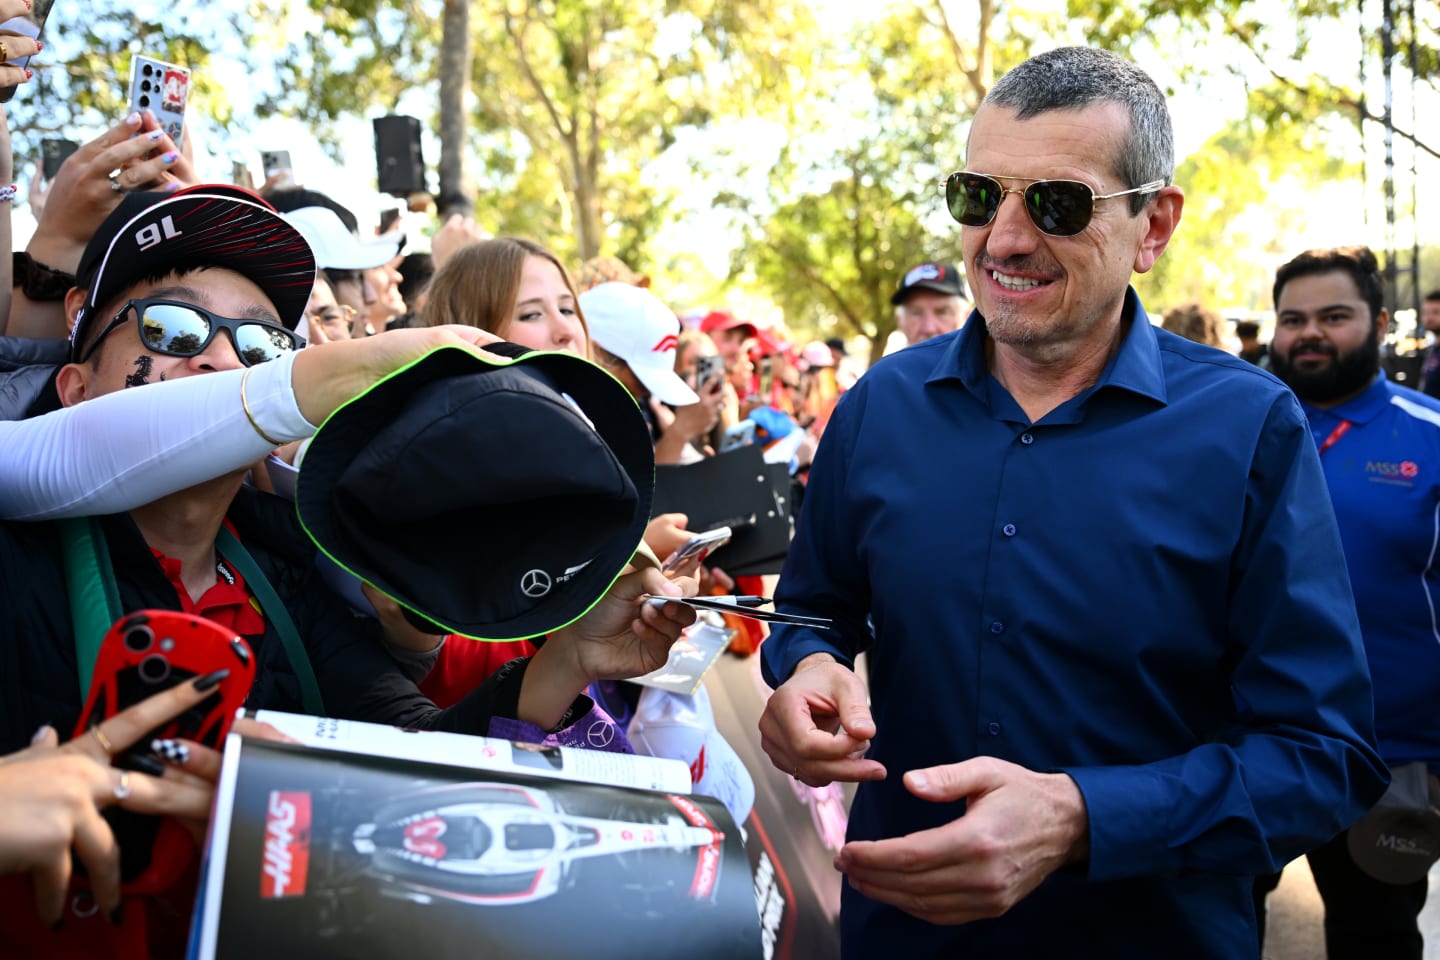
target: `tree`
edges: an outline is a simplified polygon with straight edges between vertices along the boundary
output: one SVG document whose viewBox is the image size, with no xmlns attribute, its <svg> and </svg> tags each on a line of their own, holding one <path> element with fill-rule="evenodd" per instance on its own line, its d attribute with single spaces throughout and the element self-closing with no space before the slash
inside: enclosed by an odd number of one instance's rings
<svg viewBox="0 0 1440 960">
<path fill-rule="evenodd" d="M 605 250 L 643 261 L 645 241 L 667 217 L 666 191 L 643 176 L 646 167 L 688 129 L 706 127 L 726 117 L 786 110 L 791 71 L 804 66 L 812 23 L 805 5 L 794 0 L 771 3 L 749 0 L 484 0 L 470 4 L 471 42 L 478 52 L 470 79 L 476 94 L 468 144 L 477 157 L 478 213 L 492 230 L 536 236 L 580 260 Z M 437 82 L 435 60 L 422 52 L 436 43 L 436 17 L 418 4 L 372 0 L 310 1 L 325 25 L 324 42 L 308 36 L 300 44 L 309 55 L 287 58 L 291 90 L 309 90 L 311 97 L 272 97 L 267 109 L 297 113 L 321 125 Z M 392 16 L 403 4 L 406 16 Z"/>
<path fill-rule="evenodd" d="M 1174 179 L 1187 193 L 1182 222 L 1169 247 L 1150 273 L 1136 278 L 1136 287 L 1153 310 L 1195 300 L 1219 309 L 1229 307 L 1268 308 L 1274 267 L 1299 251 L 1290 249 L 1294 237 L 1306 235 L 1307 218 L 1328 216 L 1327 210 L 1307 202 L 1296 206 L 1277 202 L 1277 184 L 1290 184 L 1293 190 L 1314 197 L 1324 185 L 1350 179 L 1358 192 L 1357 170 L 1337 157 L 1327 141 L 1326 116 L 1315 116 L 1311 122 L 1299 122 L 1293 113 L 1278 106 L 1293 92 L 1273 87 L 1254 90 L 1248 115 L 1234 120 L 1179 165 Z M 1330 119 L 1344 121 L 1331 110 Z"/>
<path fill-rule="evenodd" d="M 442 221 L 455 213 L 468 214 L 473 211 L 473 192 L 466 176 L 467 128 L 465 113 L 465 100 L 470 88 L 469 79 L 473 63 L 471 54 L 469 8 L 469 0 L 444 0 L 443 30 L 441 43 L 438 115 L 441 146 L 438 205 Z"/>
<path fill-rule="evenodd" d="M 810 96 L 792 124 L 790 141 L 769 177 L 772 205 L 721 193 L 748 238 L 736 254 L 736 269 L 749 271 L 770 297 L 783 306 L 790 326 L 816 334 L 862 334 L 871 340 L 871 360 L 878 358 L 896 322 L 889 298 L 906 268 L 929 259 L 960 261 L 960 230 L 943 207 L 942 176 L 963 166 L 963 142 L 968 123 L 996 73 L 1023 59 L 1032 33 L 1043 33 L 1050 21 L 1014 14 L 998 29 L 1001 4 L 981 0 L 974 44 L 960 39 L 965 31 L 939 1 L 899 9 L 858 27 L 818 55 Z"/>
</svg>

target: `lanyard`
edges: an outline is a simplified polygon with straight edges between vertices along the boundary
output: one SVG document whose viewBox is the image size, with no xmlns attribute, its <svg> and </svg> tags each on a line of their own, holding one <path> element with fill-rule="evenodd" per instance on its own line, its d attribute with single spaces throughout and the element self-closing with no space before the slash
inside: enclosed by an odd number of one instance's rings
<svg viewBox="0 0 1440 960">
<path fill-rule="evenodd" d="M 1325 439 L 1318 447 L 1318 453 L 1322 455 L 1331 447 L 1337 443 L 1350 429 L 1353 425 L 1351 421 L 1345 420 L 1341 420 Z"/>
<path fill-rule="evenodd" d="M 64 549 L 67 587 L 71 608 L 77 663 L 82 699 L 87 696 L 101 642 L 110 625 L 123 615 L 113 568 L 102 529 L 97 518 L 68 518 L 57 521 Z M 217 552 L 243 577 L 279 637 L 299 683 L 303 707 L 314 716 L 326 715 L 315 672 L 292 618 L 250 554 L 228 530 L 222 526 L 216 541 Z"/>
</svg>

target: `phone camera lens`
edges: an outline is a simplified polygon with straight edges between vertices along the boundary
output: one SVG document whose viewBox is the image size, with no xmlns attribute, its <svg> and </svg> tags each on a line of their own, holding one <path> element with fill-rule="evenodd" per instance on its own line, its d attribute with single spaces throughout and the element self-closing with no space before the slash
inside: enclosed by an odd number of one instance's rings
<svg viewBox="0 0 1440 960">
<path fill-rule="evenodd" d="M 143 80 L 141 86 L 142 91 L 146 92 L 150 92 L 152 88 L 150 80 Z"/>
<path fill-rule="evenodd" d="M 148 108 L 150 104 L 150 97 L 142 95 L 139 99 L 139 105 L 143 108 Z"/>
<path fill-rule="evenodd" d="M 152 75 L 154 69 L 151 65 L 147 64 L 142 67 L 142 76 L 148 77 Z"/>
<path fill-rule="evenodd" d="M 148 626 L 141 625 L 130 628 L 123 637 L 125 647 L 132 652 L 139 653 L 149 649 L 155 638 L 153 631 Z"/>
<path fill-rule="evenodd" d="M 163 682 L 170 674 L 170 665 L 167 659 L 159 654 L 146 657 L 139 665 L 138 671 L 141 678 L 145 683 L 156 684 Z"/>
</svg>

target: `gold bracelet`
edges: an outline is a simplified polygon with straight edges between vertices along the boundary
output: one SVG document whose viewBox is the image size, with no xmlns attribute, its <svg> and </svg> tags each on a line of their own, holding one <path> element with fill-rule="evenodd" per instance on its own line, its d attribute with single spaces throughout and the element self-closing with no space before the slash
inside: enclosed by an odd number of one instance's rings
<svg viewBox="0 0 1440 960">
<path fill-rule="evenodd" d="M 242 403 L 242 407 L 251 425 L 258 435 L 274 447 L 281 447 L 283 443 L 268 435 L 259 425 L 249 407 L 246 392 L 248 378 L 254 368 L 250 366 L 242 377 L 240 388 L 240 396 Z"/>
</svg>

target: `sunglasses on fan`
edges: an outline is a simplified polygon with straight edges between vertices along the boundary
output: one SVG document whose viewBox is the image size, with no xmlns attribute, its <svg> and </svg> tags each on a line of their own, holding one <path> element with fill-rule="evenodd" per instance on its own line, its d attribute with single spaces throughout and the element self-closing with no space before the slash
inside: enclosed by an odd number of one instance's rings
<svg viewBox="0 0 1440 960">
<path fill-rule="evenodd" d="M 944 181 L 947 207 L 953 218 L 964 226 L 984 227 L 993 221 L 1005 196 L 1012 193 L 1022 196 L 1027 214 L 1038 230 L 1051 236 L 1068 237 L 1077 235 L 1091 222 L 1095 202 L 1136 194 L 1155 192 L 1165 186 L 1164 180 L 1151 181 L 1139 187 L 1098 196 L 1088 184 L 1071 180 L 1030 180 L 1026 178 L 962 172 L 951 173 Z M 1023 189 L 1004 187 L 1001 180 L 1029 182 Z"/>
<path fill-rule="evenodd" d="M 304 346 L 305 340 L 283 326 L 259 320 L 225 318 L 191 304 L 161 299 L 141 299 L 127 301 L 78 360 L 84 362 L 107 336 L 134 314 L 142 344 L 153 353 L 184 358 L 193 357 L 204 351 L 220 330 L 228 331 L 238 357 L 243 365 L 248 366 L 275 359 Z"/>
</svg>

